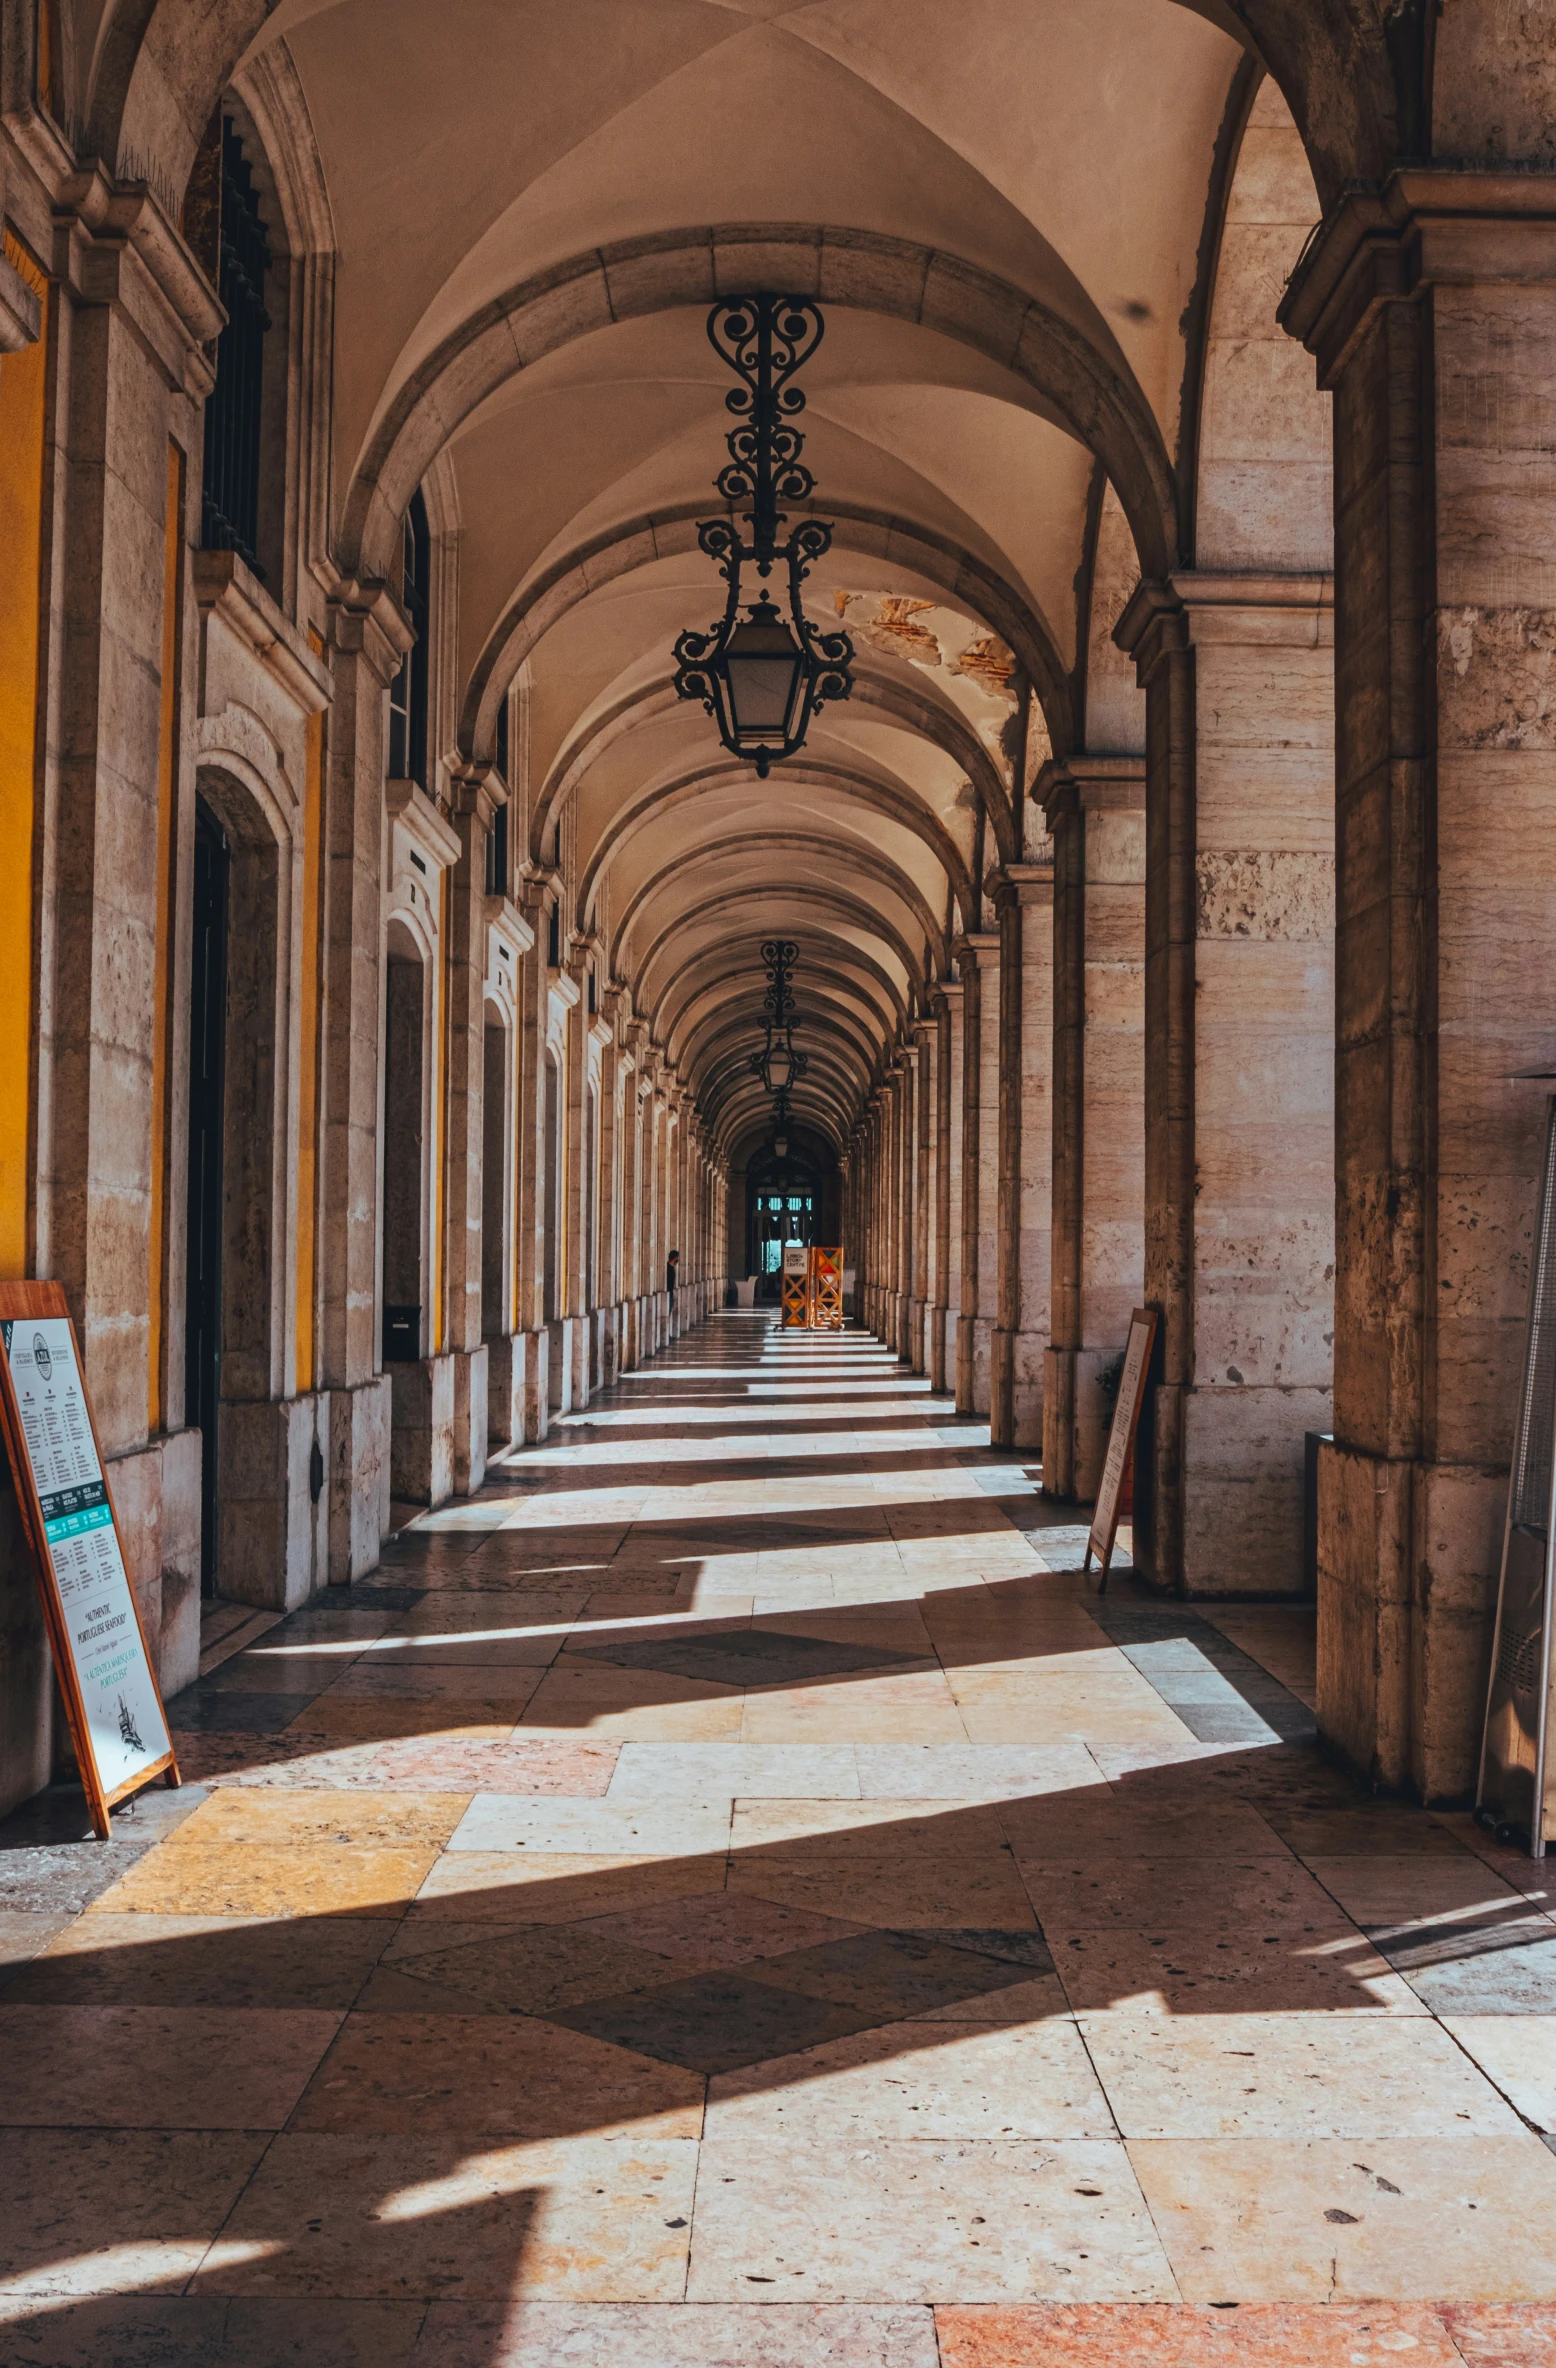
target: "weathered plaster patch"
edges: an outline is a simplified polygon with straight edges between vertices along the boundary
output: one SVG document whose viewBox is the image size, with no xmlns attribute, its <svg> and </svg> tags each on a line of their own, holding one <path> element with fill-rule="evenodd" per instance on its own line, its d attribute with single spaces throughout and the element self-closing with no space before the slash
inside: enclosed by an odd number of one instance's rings
<svg viewBox="0 0 1556 2368">
<path fill-rule="evenodd" d="M 1333 857 L 1308 851 L 1204 851 L 1196 859 L 1197 912 L 1196 935 L 1201 938 L 1324 940 L 1334 929 L 1335 866 Z"/>
<path fill-rule="evenodd" d="M 1494 610 L 1466 607 L 1439 611 L 1439 669 L 1444 741 L 1460 747 L 1542 751 L 1556 748 L 1556 611 L 1521 608 Z"/>
</svg>

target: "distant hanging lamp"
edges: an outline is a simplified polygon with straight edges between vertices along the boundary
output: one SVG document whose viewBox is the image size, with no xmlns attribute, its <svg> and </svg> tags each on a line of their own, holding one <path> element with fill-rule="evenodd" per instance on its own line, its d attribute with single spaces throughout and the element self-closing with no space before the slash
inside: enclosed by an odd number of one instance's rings
<svg viewBox="0 0 1556 2368">
<path fill-rule="evenodd" d="M 825 329 L 820 309 L 806 298 L 752 294 L 715 304 L 706 323 L 711 344 L 742 381 L 725 398 L 738 423 L 726 438 L 730 459 L 714 483 L 729 505 L 749 504 L 742 514 L 749 541 L 729 517 L 699 522 L 699 547 L 717 562 L 729 590 L 724 615 L 703 634 L 689 629 L 675 642 L 676 688 L 682 698 L 700 700 L 715 718 L 724 746 L 766 778 L 773 762 L 792 756 L 802 748 L 811 717 L 826 700 L 847 698 L 852 688 L 853 643 L 844 631 L 824 632 L 804 616 L 801 588 L 812 566 L 830 549 L 833 529 L 829 522 L 806 517 L 780 542 L 787 515 L 778 504 L 807 502 L 815 481 L 800 459 L 804 437 L 791 423 L 806 405 L 793 376 L 815 354 Z M 788 615 L 783 615 L 764 585 L 776 565 L 786 569 Z M 752 564 L 764 587 L 742 616 L 742 568 Z"/>
<path fill-rule="evenodd" d="M 765 940 L 760 949 L 768 980 L 763 1009 L 766 1040 L 762 1051 L 752 1055 L 750 1066 L 768 1093 L 781 1096 L 806 1073 L 809 1058 L 793 1044 L 792 1031 L 797 1022 L 789 983 L 800 953 L 797 945 L 791 941 Z"/>
</svg>

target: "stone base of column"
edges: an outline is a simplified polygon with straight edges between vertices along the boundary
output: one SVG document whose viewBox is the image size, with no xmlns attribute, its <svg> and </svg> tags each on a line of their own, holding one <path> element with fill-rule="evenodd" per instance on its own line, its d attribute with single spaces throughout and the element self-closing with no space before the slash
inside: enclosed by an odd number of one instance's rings
<svg viewBox="0 0 1556 2368">
<path fill-rule="evenodd" d="M 1013 1335 L 1012 1368 L 1012 1412 L 1011 1445 L 1040 1460 L 1043 1444 L 1044 1389 L 1046 1338 L 1037 1332 L 1019 1331 Z"/>
<path fill-rule="evenodd" d="M 223 1598 L 286 1612 L 303 1603 L 323 1583 L 328 1563 L 329 1509 L 324 1484 L 330 1432 L 330 1393 L 318 1393 L 278 1402 L 226 1403 L 220 1409 L 217 1564 L 217 1588 Z"/>
<path fill-rule="evenodd" d="M 938 1394 L 944 1394 L 948 1386 L 947 1352 L 948 1312 L 944 1307 L 932 1306 L 926 1312 L 926 1351 L 928 1375 L 931 1389 Z"/>
<path fill-rule="evenodd" d="M 454 1351 L 453 1484 L 455 1494 L 472 1495 L 483 1483 L 486 1468 L 489 1419 L 488 1396 L 489 1376 L 487 1347 L 485 1343 L 471 1352 Z"/>
<path fill-rule="evenodd" d="M 1304 1434 L 1331 1428 L 1332 1397 L 1326 1389 L 1208 1386 L 1183 1393 L 1183 1445 L 1180 1477 L 1183 1591 L 1194 1597 L 1252 1593 L 1291 1597 L 1302 1593 Z"/>
<path fill-rule="evenodd" d="M 571 1411 L 573 1404 L 575 1318 L 563 1317 L 550 1320 L 546 1326 L 548 1374 L 548 1403 L 552 1418 Z"/>
<path fill-rule="evenodd" d="M 601 1387 L 608 1389 L 614 1385 L 621 1369 L 622 1335 L 624 1309 L 618 1304 L 607 1312 L 602 1332 L 601 1357 Z"/>
<path fill-rule="evenodd" d="M 575 1410 L 585 1407 L 589 1403 L 592 1341 L 592 1318 L 585 1313 L 563 1320 L 570 1328 L 566 1351 L 569 1368 L 569 1407 Z"/>
<path fill-rule="evenodd" d="M 548 1331 L 543 1327 L 522 1337 L 524 1366 L 522 1435 L 526 1444 L 538 1444 L 546 1438 L 549 1426 L 550 1408 L 549 1364 L 550 1348 Z"/>
<path fill-rule="evenodd" d="M 975 1361 L 975 1323 L 970 1316 L 960 1315 L 956 1318 L 954 1341 L 955 1374 L 954 1387 L 957 1413 L 970 1416 L 975 1411 L 974 1396 Z"/>
<path fill-rule="evenodd" d="M 528 1335 L 500 1335 L 486 1340 L 488 1440 L 489 1450 L 499 1452 L 520 1442 L 524 1436 L 524 1425 Z"/>
<path fill-rule="evenodd" d="M 382 1537 L 388 1526 L 391 1494 L 392 1375 L 386 1372 L 353 1387 L 332 1388 L 329 1392 L 329 1453 L 327 1458 L 328 1576 L 332 1584 L 349 1584 L 377 1565 Z"/>
<path fill-rule="evenodd" d="M 1317 1717 L 1324 1740 L 1376 1784 L 1444 1805 L 1471 1797 L 1475 1780 L 1508 1484 L 1506 1471 L 1383 1460 L 1335 1440 L 1319 1453 Z"/>
<path fill-rule="evenodd" d="M 991 1445 L 1002 1450 L 1014 1447 L 1014 1363 L 1015 1335 L 1003 1328 L 995 1327 L 990 1334 L 989 1353 L 989 1409 Z"/>
<path fill-rule="evenodd" d="M 447 1353 L 434 1357 L 396 1363 L 388 1368 L 392 1392 L 390 1480 L 392 1498 L 434 1507 L 446 1501 L 454 1489 L 455 1453 L 455 1358 Z"/>
<path fill-rule="evenodd" d="M 915 1298 L 909 1302 L 907 1359 L 916 1375 L 926 1371 L 927 1346 L 926 1309 L 923 1299 Z"/>
<path fill-rule="evenodd" d="M 980 1316 L 974 1322 L 973 1373 L 972 1393 L 974 1409 L 980 1413 L 989 1413 L 991 1409 L 991 1395 L 994 1333 L 996 1328 L 993 1319 Z"/>
<path fill-rule="evenodd" d="M 128 1571 L 164 1696 L 180 1690 L 198 1675 L 200 1641 L 201 1435 L 196 1428 L 153 1439 L 147 1446 L 110 1460 L 109 1473 Z M 29 1560 L 24 1556 L 14 1567 L 27 1575 L 26 1584 L 32 1589 Z"/>
<path fill-rule="evenodd" d="M 1042 1421 L 1042 1494 L 1053 1501 L 1069 1502 L 1076 1499 L 1075 1408 L 1076 1350 L 1049 1346 L 1044 1354 L 1044 1387 Z"/>
</svg>

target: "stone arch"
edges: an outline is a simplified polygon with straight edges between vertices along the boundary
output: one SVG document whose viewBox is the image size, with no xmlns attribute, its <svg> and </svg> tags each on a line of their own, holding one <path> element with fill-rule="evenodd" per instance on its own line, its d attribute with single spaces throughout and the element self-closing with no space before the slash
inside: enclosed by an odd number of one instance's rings
<svg viewBox="0 0 1556 2368">
<path fill-rule="evenodd" d="M 1165 573 L 1176 555 L 1176 490 L 1173 472 L 1153 416 L 1134 382 L 1126 380 L 1055 310 L 962 258 L 889 237 L 832 226 L 697 226 L 602 246 L 523 282 L 482 309 L 441 343 L 390 401 L 353 474 L 342 514 L 342 563 L 365 578 L 381 576 L 389 565 L 404 504 L 449 436 L 476 407 L 523 368 L 584 335 L 648 313 L 711 305 L 720 289 L 747 285 L 746 250 L 760 248 L 759 278 L 839 308 L 876 312 L 939 332 L 990 356 L 1032 387 L 1079 441 L 1103 456 L 1126 504 L 1147 573 Z"/>
<path fill-rule="evenodd" d="M 590 594 L 647 564 L 697 551 L 696 524 L 713 506 L 706 500 L 665 507 L 600 534 L 565 554 L 516 594 L 489 636 L 471 671 L 459 724 L 460 747 L 471 761 L 489 761 L 495 745 L 497 707 L 512 680 L 549 629 Z M 916 573 L 942 590 L 948 606 L 965 608 L 1005 641 L 1036 690 L 1056 755 L 1072 745 L 1071 683 L 1045 622 L 998 573 L 944 535 L 896 515 L 842 499 L 818 505 L 835 527 L 833 548 Z"/>
<path fill-rule="evenodd" d="M 636 892 L 614 925 L 614 948 L 620 949 L 635 921 L 666 882 L 689 869 L 691 864 L 712 860 L 734 848 L 747 852 L 769 849 L 826 857 L 836 844 L 819 833 L 781 832 L 729 833 L 698 845 L 692 857 L 676 859 L 649 877 Z M 923 927 L 926 943 L 938 936 L 938 924 L 918 888 L 888 860 L 851 845 L 848 850 L 851 872 L 884 885 L 906 905 Z M 899 942 L 892 927 L 879 913 L 871 913 L 871 927 L 895 944 Z M 910 954 L 905 964 L 912 975 L 920 975 L 923 965 Z M 684 917 L 678 915 L 676 925 L 682 925 Z"/>
<path fill-rule="evenodd" d="M 928 848 L 945 872 L 964 919 L 964 927 L 972 926 L 975 892 L 971 876 L 953 840 L 929 810 L 911 794 L 839 766 L 808 760 L 794 778 L 828 786 L 907 829 Z M 612 819 L 611 835 L 596 849 L 579 881 L 574 929 L 582 934 L 590 927 L 597 886 L 612 862 L 627 850 L 640 830 L 711 789 L 732 785 L 746 777 L 746 769 L 730 762 L 698 768 L 647 791 Z"/>
</svg>

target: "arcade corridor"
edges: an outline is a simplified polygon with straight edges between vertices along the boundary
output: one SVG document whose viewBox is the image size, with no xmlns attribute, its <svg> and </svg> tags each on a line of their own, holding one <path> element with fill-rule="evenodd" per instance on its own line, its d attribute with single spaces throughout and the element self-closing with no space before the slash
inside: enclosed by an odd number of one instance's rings
<svg viewBox="0 0 1556 2368">
<path fill-rule="evenodd" d="M 1556 2190 L 1556 1930 L 1541 1869 L 1487 1844 L 1466 1819 L 1368 1797 L 1314 1748 L 1310 1614 L 1289 1605 L 1169 1606 L 1117 1577 L 1102 1600 L 1077 1573 L 1082 1529 L 868 1334 L 781 1334 L 762 1315 L 719 1314 L 388 1543 L 378 1571 L 270 1625 L 172 1702 L 187 1788 L 143 1795 L 104 1845 L 81 1838 L 74 1794 L 46 1793 L 0 1826 L 6 2129 L 0 2135 L 0 2359 L 48 2368 L 564 2368 L 1342 2368 L 1507 2368 L 1552 2357 Z"/>
</svg>

